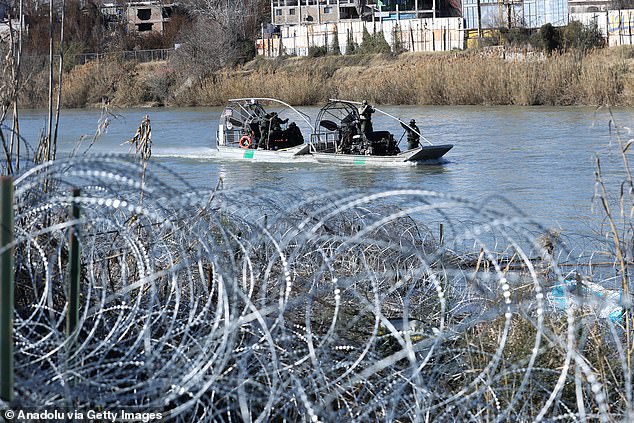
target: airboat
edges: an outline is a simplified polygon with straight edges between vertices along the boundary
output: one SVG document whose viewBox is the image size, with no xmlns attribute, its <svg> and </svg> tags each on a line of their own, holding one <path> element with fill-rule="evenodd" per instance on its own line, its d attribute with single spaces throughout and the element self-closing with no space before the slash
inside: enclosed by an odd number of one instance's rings
<svg viewBox="0 0 634 423">
<path fill-rule="evenodd" d="M 293 119 L 300 119 L 313 130 L 309 117 L 302 112 L 282 101 L 271 98 L 241 98 L 229 100 L 221 114 L 216 135 L 216 146 L 220 156 L 232 159 L 249 159 L 261 161 L 276 161 L 298 157 L 309 153 L 309 144 L 305 143 L 303 135 L 299 127 Z"/>
<path fill-rule="evenodd" d="M 417 134 L 421 140 L 429 144 L 401 152 L 393 134 L 388 131 L 382 130 L 376 131 L 361 127 L 362 118 L 357 107 L 363 103 L 351 101 L 331 99 L 320 111 L 317 116 L 310 142 L 310 153 L 316 161 L 324 163 L 352 164 L 361 165 L 378 165 L 415 164 L 427 161 L 438 161 L 454 146 L 450 144 L 438 145 L 432 144 L 416 130 L 390 114 L 376 108 L 372 109 L 397 121 Z"/>
</svg>

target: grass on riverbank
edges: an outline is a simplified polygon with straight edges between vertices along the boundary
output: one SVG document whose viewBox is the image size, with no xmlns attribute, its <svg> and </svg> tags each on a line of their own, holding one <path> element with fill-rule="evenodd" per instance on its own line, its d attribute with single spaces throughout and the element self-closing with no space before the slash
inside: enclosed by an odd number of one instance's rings
<svg viewBox="0 0 634 423">
<path fill-rule="evenodd" d="M 474 105 L 634 105 L 632 67 L 634 52 L 631 48 L 597 50 L 585 56 L 573 53 L 548 56 L 524 54 L 503 56 L 500 50 L 433 54 L 423 53 L 407 53 L 396 56 L 375 55 L 334 56 L 315 58 L 257 59 L 238 69 L 224 70 L 203 78 L 193 77 L 166 63 L 137 64 L 119 61 L 94 62 L 76 67 L 65 76 L 62 90 L 64 107 L 84 107 L 98 104 L 104 97 L 119 106 L 154 105 L 189 106 L 215 106 L 224 104 L 228 98 L 259 96 L 278 98 L 296 105 L 321 104 L 329 98 L 364 99 L 377 104 Z M 42 107 L 46 95 L 37 95 L 38 87 L 32 87 L 28 96 L 22 96 L 23 106 Z M 46 91 L 46 84 L 38 84 L 40 91 Z M 33 74 L 33 80 L 42 80 Z"/>
<path fill-rule="evenodd" d="M 532 57 L 509 60 L 476 53 L 442 54 L 403 54 L 399 56 L 331 57 L 309 59 L 261 60 L 251 63 L 241 72 L 223 72 L 177 94 L 172 101 L 179 105 L 221 105 L 226 98 L 249 96 L 276 97 L 297 105 L 319 104 L 332 97 L 355 99 L 367 99 L 375 104 L 486 105 L 576 105 L 632 104 L 631 91 L 631 74 L 628 51 L 596 51 L 582 58 L 573 54 L 554 55 L 550 57 Z"/>
</svg>

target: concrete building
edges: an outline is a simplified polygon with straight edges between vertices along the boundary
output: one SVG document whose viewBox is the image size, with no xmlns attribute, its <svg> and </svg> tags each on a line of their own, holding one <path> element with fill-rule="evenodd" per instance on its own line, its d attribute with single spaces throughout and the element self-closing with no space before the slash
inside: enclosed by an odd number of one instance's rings
<svg viewBox="0 0 634 423">
<path fill-rule="evenodd" d="M 372 21 L 401 20 L 410 19 L 458 16 L 460 8 L 459 0 L 324 0 L 271 0 L 271 7 L 272 24 L 276 26 L 288 26 L 304 24 L 321 24 L 345 22 L 355 20 Z"/>
<path fill-rule="evenodd" d="M 329 47 L 336 37 L 341 52 L 345 53 L 347 41 L 351 39 L 357 44 L 361 43 L 364 30 L 372 34 L 380 32 L 390 45 L 397 42 L 400 47 L 410 51 L 444 51 L 463 48 L 464 30 L 460 13 L 460 0 L 271 0 L 272 24 L 262 28 L 262 37 L 257 42 L 257 54 L 274 57 L 285 54 L 303 56 L 307 55 L 310 47 Z"/>
<path fill-rule="evenodd" d="M 100 9 L 103 15 L 107 17 L 113 22 L 127 22 L 128 31 L 141 32 L 150 32 L 154 31 L 162 33 L 165 29 L 169 21 L 176 6 L 172 3 L 164 3 L 154 0 L 150 1 L 132 2 L 123 4 L 119 3 L 103 3 Z"/>
<path fill-rule="evenodd" d="M 10 9 L 8 5 L 0 0 L 0 42 L 8 42 L 11 38 L 11 31 L 13 31 L 13 35 L 17 38 L 16 32 L 26 29 L 25 28 L 24 18 L 21 23 L 20 20 L 10 16 Z"/>
<path fill-rule="evenodd" d="M 127 8 L 127 13 L 128 27 L 130 31 L 142 32 L 153 31 L 162 33 L 165 29 L 166 24 L 170 19 L 174 5 L 162 3 L 157 1 L 150 1 L 146 2 L 142 2 L 128 3 Z"/>
</svg>

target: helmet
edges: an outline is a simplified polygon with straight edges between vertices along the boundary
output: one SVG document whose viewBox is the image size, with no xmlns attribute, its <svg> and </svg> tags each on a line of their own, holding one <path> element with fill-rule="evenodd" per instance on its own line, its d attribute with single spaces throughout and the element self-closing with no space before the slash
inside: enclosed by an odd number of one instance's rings
<svg viewBox="0 0 634 423">
<path fill-rule="evenodd" d="M 415 119 L 411 119 L 410 121 L 410 125 L 413 124 L 417 123 L 416 122 Z"/>
<path fill-rule="evenodd" d="M 367 105 L 368 104 L 367 100 L 363 100 L 362 103 L 363 105 Z"/>
</svg>

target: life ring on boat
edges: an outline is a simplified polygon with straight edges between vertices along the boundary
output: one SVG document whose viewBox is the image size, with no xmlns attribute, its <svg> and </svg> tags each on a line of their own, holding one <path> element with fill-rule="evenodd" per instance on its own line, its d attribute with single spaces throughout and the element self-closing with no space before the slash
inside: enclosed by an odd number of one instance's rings
<svg viewBox="0 0 634 423">
<path fill-rule="evenodd" d="M 243 135 L 239 141 L 239 143 L 240 147 L 245 149 L 250 148 L 250 147 L 252 144 L 252 140 L 250 136 L 247 135 Z"/>
</svg>

